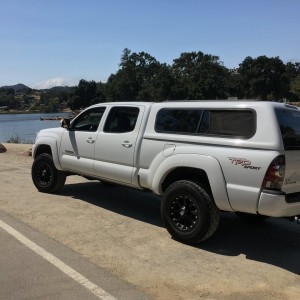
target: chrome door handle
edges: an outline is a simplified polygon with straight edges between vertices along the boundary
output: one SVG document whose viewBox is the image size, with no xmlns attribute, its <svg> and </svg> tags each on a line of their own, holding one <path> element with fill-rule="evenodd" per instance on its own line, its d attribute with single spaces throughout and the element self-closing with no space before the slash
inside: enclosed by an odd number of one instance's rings
<svg viewBox="0 0 300 300">
<path fill-rule="evenodd" d="M 90 137 L 90 139 L 89 137 L 86 141 L 91 144 L 92 144 L 96 141 L 94 139 Z"/>
<path fill-rule="evenodd" d="M 127 147 L 125 148 L 129 148 L 132 147 L 132 143 L 131 143 L 128 141 L 124 141 L 122 144 L 122 146 Z"/>
</svg>

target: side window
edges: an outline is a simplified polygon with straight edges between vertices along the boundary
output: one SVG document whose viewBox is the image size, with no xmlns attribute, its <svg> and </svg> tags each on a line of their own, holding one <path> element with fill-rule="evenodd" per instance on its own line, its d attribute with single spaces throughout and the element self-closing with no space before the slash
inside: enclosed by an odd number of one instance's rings
<svg viewBox="0 0 300 300">
<path fill-rule="evenodd" d="M 194 109 L 161 109 L 157 115 L 155 128 L 157 132 L 182 133 L 183 134 L 196 133 L 199 126 L 202 114 L 202 110 Z"/>
<path fill-rule="evenodd" d="M 226 136 L 235 137 L 250 138 L 255 132 L 255 120 L 253 111 L 249 110 L 211 110 L 209 112 L 210 118 L 208 130 L 206 132 L 207 134 L 212 135 Z"/>
<path fill-rule="evenodd" d="M 97 131 L 100 122 L 102 117 L 105 110 L 105 107 L 101 107 L 99 108 L 94 108 L 87 111 L 86 111 L 79 116 L 72 122 L 71 129 L 75 131 L 82 131 L 93 132 Z"/>
<path fill-rule="evenodd" d="M 135 127 L 136 123 L 139 113 L 139 108 L 137 107 L 113 107 L 110 111 L 106 122 L 104 128 L 104 132 L 120 133 L 124 133 L 133 131 Z"/>
<path fill-rule="evenodd" d="M 204 110 L 194 108 L 188 109 L 179 109 L 175 108 L 173 109 L 161 109 L 157 114 L 155 128 L 156 132 L 177 134 L 210 135 L 223 137 L 244 138 L 250 138 L 254 134 L 256 129 L 255 120 L 255 113 L 251 110 Z"/>
</svg>

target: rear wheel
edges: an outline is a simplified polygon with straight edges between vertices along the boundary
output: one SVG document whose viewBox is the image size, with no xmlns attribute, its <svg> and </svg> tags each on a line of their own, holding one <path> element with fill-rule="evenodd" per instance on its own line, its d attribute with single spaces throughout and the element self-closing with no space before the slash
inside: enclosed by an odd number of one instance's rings
<svg viewBox="0 0 300 300">
<path fill-rule="evenodd" d="M 32 171 L 31 173 L 33 182 L 37 189 L 41 192 L 50 193 L 54 193 L 60 190 L 64 185 L 66 179 L 66 175 L 64 172 L 57 170 L 53 162 L 52 157 L 48 154 L 45 153 L 38 156 L 34 161 L 32 167 Z"/>
<path fill-rule="evenodd" d="M 167 189 L 163 197 L 161 207 L 161 214 L 164 225 L 174 239 L 187 244 L 195 244 L 209 238 L 216 230 L 218 226 L 220 213 L 212 198 L 206 190 L 197 184 L 193 182 L 185 180 L 181 180 L 174 183 Z"/>
</svg>

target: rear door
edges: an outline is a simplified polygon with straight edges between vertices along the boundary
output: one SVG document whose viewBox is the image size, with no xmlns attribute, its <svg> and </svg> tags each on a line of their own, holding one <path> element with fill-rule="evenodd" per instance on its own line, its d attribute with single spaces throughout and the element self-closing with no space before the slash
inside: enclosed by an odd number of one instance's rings
<svg viewBox="0 0 300 300">
<path fill-rule="evenodd" d="M 131 184 L 134 168 L 134 164 L 137 145 L 137 141 L 145 109 L 143 106 L 135 105 L 130 106 L 118 106 L 112 107 L 108 113 L 104 127 L 98 134 L 95 146 L 95 151 L 94 174 L 102 178 L 127 184 Z"/>
<path fill-rule="evenodd" d="M 280 128 L 283 140 L 285 151 L 286 166 L 285 179 L 281 190 L 288 194 L 300 192 L 300 110 L 296 109 L 276 109 L 276 113 Z"/>
</svg>

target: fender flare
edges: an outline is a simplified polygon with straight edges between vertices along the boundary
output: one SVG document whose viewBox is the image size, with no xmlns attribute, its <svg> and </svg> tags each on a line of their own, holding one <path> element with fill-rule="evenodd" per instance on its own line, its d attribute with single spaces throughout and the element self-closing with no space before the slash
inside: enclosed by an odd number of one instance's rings
<svg viewBox="0 0 300 300">
<path fill-rule="evenodd" d="M 35 158 L 37 149 L 41 146 L 45 145 L 50 147 L 51 149 L 53 161 L 55 166 L 58 170 L 62 170 L 62 168 L 59 161 L 58 148 L 57 141 L 55 138 L 49 137 L 39 137 L 36 141 L 34 146 L 33 149 L 32 157 Z"/>
<path fill-rule="evenodd" d="M 230 204 L 227 192 L 226 183 L 223 173 L 222 169 L 219 162 L 216 158 L 210 156 L 197 154 L 176 154 L 178 155 L 173 155 L 164 160 L 159 166 L 152 177 L 152 181 L 151 188 L 153 192 L 159 194 L 163 194 L 162 189 L 162 184 L 165 179 L 169 173 L 177 168 L 182 167 L 188 167 L 196 169 L 200 169 L 206 172 L 211 188 L 215 203 L 220 210 L 233 211 Z"/>
</svg>

